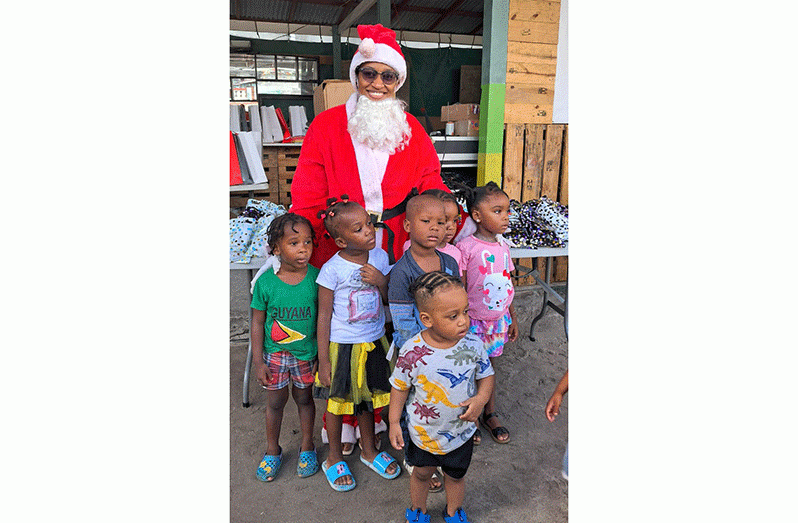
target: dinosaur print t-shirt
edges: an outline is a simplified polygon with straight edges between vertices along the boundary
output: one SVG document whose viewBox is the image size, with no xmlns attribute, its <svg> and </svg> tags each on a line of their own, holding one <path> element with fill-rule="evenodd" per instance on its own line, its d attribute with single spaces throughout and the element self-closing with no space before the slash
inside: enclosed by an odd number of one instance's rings
<svg viewBox="0 0 798 523">
<path fill-rule="evenodd" d="M 476 429 L 476 423 L 463 421 L 459 418 L 468 408 L 459 406 L 460 402 L 476 395 L 476 380 L 495 374 L 482 341 L 473 334 L 468 334 L 456 345 L 447 349 L 435 348 L 426 343 L 420 333 L 407 341 L 400 350 L 395 368 L 390 379 L 391 385 L 400 391 L 410 390 L 405 407 L 408 417 L 408 428 L 412 441 L 417 447 L 437 455 L 446 454 L 456 449 L 472 437 Z"/>
<path fill-rule="evenodd" d="M 472 320 L 495 320 L 501 318 L 507 311 L 514 297 L 514 290 L 510 272 L 514 270 L 508 246 L 497 242 L 486 242 L 471 235 L 458 242 L 456 246 L 462 254 L 461 266 L 466 274 L 469 305 L 469 314 Z"/>
</svg>

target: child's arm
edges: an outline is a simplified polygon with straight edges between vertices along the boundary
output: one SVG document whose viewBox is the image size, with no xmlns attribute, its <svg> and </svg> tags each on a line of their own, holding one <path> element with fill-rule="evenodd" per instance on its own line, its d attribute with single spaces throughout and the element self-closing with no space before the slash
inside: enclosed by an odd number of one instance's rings
<svg viewBox="0 0 798 523">
<path fill-rule="evenodd" d="M 475 422 L 483 411 L 484 407 L 490 399 L 492 394 L 495 382 L 495 374 L 490 375 L 476 380 L 477 390 L 477 394 L 471 398 L 467 399 L 459 404 L 460 406 L 467 407 L 467 411 L 458 417 L 466 421 Z"/>
<path fill-rule="evenodd" d="M 568 371 L 566 371 L 549 400 L 545 408 L 545 413 L 547 418 L 550 422 L 554 421 L 555 417 L 559 414 L 560 406 L 564 396 L 568 390 Z"/>
<path fill-rule="evenodd" d="M 413 297 L 409 294 L 409 288 L 411 280 L 407 273 L 400 270 L 395 266 L 391 271 L 388 286 L 388 299 L 390 312 L 394 326 L 393 343 L 399 349 L 409 339 L 423 329 L 423 326 L 418 323 L 415 318 Z"/>
<path fill-rule="evenodd" d="M 255 376 L 258 383 L 263 386 L 271 382 L 272 376 L 267 366 L 264 362 L 263 355 L 266 313 L 265 311 L 252 308 L 252 319 L 250 329 L 250 342 L 252 349 L 254 368 L 255 366 Z"/>
<path fill-rule="evenodd" d="M 383 303 L 387 305 L 388 282 L 388 278 L 378 269 L 367 262 L 361 269 L 361 277 L 363 282 L 378 287 Z"/>
<path fill-rule="evenodd" d="M 390 395 L 389 414 L 389 437 L 391 444 L 395 449 L 400 450 L 404 447 L 404 443 L 400 423 L 400 419 L 410 390 L 401 391 L 394 387 L 392 387 Z"/>
<path fill-rule="evenodd" d="M 519 329 L 516 315 L 512 304 L 510 304 L 508 310 L 511 317 L 512 322 L 509 327 L 508 336 L 508 341 L 512 342 L 516 340 L 518 336 Z"/>
<path fill-rule="evenodd" d="M 331 387 L 331 364 L 329 355 L 330 333 L 330 328 L 333 306 L 333 291 L 325 287 L 318 285 L 317 333 L 318 355 L 318 377 L 321 384 L 326 387 Z"/>
</svg>

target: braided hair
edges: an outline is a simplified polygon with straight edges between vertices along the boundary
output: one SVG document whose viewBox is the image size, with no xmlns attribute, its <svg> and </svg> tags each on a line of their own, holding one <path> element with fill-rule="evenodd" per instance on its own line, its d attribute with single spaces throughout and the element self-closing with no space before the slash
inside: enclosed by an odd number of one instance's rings
<svg viewBox="0 0 798 523">
<path fill-rule="evenodd" d="M 305 224 L 310 230 L 312 240 L 315 246 L 315 232 L 310 221 L 303 216 L 288 212 L 277 217 L 268 225 L 267 232 L 267 239 L 270 253 L 273 252 L 279 240 L 285 236 L 285 228 L 290 225 L 293 232 L 298 232 L 296 228 L 296 224 Z"/>
<path fill-rule="evenodd" d="M 500 193 L 510 198 L 495 182 L 491 181 L 485 185 L 474 188 L 466 187 L 464 191 L 467 210 L 469 214 L 473 219 L 473 212 L 478 205 L 492 195 Z"/>
<path fill-rule="evenodd" d="M 338 228 L 340 225 L 340 216 L 358 208 L 363 208 L 359 203 L 349 200 L 349 196 L 345 194 L 340 196 L 340 200 L 335 197 L 328 198 L 326 202 L 327 208 L 318 212 L 318 217 L 322 218 L 324 226 L 329 236 L 334 239 L 338 236 Z"/>
<path fill-rule="evenodd" d="M 415 279 L 411 284 L 409 288 L 409 292 L 413 297 L 417 307 L 419 307 L 425 303 L 430 299 L 438 292 L 453 285 L 463 287 L 462 280 L 457 276 L 451 275 L 442 271 L 435 271 L 423 274 Z"/>
<path fill-rule="evenodd" d="M 434 196 L 443 201 L 450 201 L 456 204 L 458 203 L 456 197 L 452 193 L 445 191 L 441 189 L 429 189 L 422 192 L 421 194 Z"/>
</svg>

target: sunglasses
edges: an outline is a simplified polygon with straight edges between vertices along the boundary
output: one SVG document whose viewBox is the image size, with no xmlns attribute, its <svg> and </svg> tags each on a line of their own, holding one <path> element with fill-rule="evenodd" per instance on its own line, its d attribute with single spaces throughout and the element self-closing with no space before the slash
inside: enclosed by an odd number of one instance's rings
<svg viewBox="0 0 798 523">
<path fill-rule="evenodd" d="M 380 76 L 383 84 L 387 85 L 391 85 L 395 83 L 399 78 L 398 74 L 392 71 L 385 71 L 380 73 L 375 70 L 371 68 L 366 67 L 359 70 L 359 75 L 361 75 L 363 79 L 370 83 L 374 82 L 378 76 Z"/>
</svg>

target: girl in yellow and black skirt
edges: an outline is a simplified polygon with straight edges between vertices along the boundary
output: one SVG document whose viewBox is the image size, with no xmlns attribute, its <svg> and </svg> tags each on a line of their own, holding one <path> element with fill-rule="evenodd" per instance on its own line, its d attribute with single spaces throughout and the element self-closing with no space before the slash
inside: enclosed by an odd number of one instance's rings
<svg viewBox="0 0 798 523">
<path fill-rule="evenodd" d="M 374 443 L 374 409 L 389 405 L 391 385 L 388 380 L 392 370 L 386 356 L 389 345 L 385 336 L 385 318 L 383 304 L 387 302 L 387 274 L 390 268 L 387 253 L 376 245 L 375 230 L 369 215 L 362 206 L 343 195 L 339 201 L 335 198 L 328 200 L 326 209 L 319 213 L 327 232 L 340 249 L 322 266 L 318 278 L 318 316 L 317 333 L 319 362 L 314 396 L 328 400 L 326 422 L 329 441 L 329 455 L 321 465 L 329 484 L 335 491 L 349 491 L 357 485 L 343 457 L 341 439 L 342 416 L 346 414 L 356 415 L 361 432 L 361 461 L 384 478 L 393 479 L 401 473 L 397 461 L 385 452 L 377 452 Z"/>
</svg>

